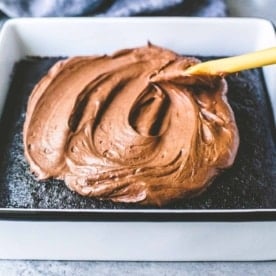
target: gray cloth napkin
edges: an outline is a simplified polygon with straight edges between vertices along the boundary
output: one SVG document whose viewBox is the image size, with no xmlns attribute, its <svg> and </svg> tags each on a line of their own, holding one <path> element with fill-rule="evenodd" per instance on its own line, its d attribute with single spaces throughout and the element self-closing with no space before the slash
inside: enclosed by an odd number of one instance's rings
<svg viewBox="0 0 276 276">
<path fill-rule="evenodd" d="M 148 16 L 146 15 L 155 16 L 191 16 L 214 17 L 227 16 L 227 9 L 224 0 L 0 0 L 0 11 L 5 15 L 9 17 L 42 17 L 51 16 L 55 17 L 64 16 Z"/>
</svg>

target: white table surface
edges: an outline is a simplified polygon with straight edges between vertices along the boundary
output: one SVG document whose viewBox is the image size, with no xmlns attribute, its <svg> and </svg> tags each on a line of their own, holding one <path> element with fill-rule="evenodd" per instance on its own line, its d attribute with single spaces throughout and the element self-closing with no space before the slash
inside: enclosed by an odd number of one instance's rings
<svg viewBox="0 0 276 276">
<path fill-rule="evenodd" d="M 276 262 L 239 262 L 241 263 L 233 262 L 86 262 L 32 261 L 4 261 L 4 260 L 0 262 L 0 275 L 17 276 L 40 276 L 44 275 L 51 276 L 61 275 L 65 276 L 70 275 L 76 275 L 80 276 L 89 275 L 98 276 L 129 275 L 133 276 L 137 275 L 142 276 L 151 276 L 156 275 L 160 276 L 164 275 L 183 276 L 219 276 L 223 275 L 230 276 L 244 276 L 248 275 L 253 276 L 271 276 L 276 274 Z"/>
</svg>

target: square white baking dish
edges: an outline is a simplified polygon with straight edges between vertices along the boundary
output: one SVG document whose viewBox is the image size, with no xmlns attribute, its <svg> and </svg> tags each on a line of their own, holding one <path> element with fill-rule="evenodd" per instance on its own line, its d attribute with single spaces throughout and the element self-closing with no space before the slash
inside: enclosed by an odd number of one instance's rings
<svg viewBox="0 0 276 276">
<path fill-rule="evenodd" d="M 95 215 L 92 220 L 88 213 L 92 210 L 50 210 L 0 209 L 0 224 L 0 258 L 25 259 L 109 260 L 250 260 L 261 260 L 276 259 L 276 240 L 274 236 L 276 229 L 275 209 L 225 210 L 162 210 L 162 214 L 172 215 L 174 219 L 165 219 L 158 210 L 149 212 L 151 216 L 128 219 L 134 210 L 113 211 L 93 210 Z M 0 35 L 0 114 L 4 106 L 14 63 L 27 56 L 68 56 L 111 53 L 118 49 L 145 45 L 147 41 L 173 50 L 177 52 L 192 55 L 215 55 L 220 56 L 235 55 L 276 45 L 275 32 L 271 23 L 263 19 L 209 18 L 138 18 L 58 18 L 16 19 L 8 21 L 4 26 Z M 263 71 L 275 118 L 276 118 L 276 66 L 267 66 Z M 186 219 L 179 219 L 178 215 L 186 213 Z M 136 210 L 136 213 L 145 214 L 147 210 Z M 112 218 L 115 214 L 119 215 L 119 219 Z M 59 214 L 63 215 L 61 220 Z M 207 220 L 205 214 L 209 215 Z"/>
</svg>

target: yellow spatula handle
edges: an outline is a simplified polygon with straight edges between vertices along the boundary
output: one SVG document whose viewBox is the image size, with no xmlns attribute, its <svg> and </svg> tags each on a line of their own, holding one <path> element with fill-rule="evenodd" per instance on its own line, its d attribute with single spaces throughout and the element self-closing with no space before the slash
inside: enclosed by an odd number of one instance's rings
<svg viewBox="0 0 276 276">
<path fill-rule="evenodd" d="M 260 67 L 267 65 L 276 64 L 276 47 L 272 47 L 274 48 L 270 48 L 242 55 L 226 58 L 219 59 L 211 61 L 203 62 L 199 64 L 190 67 L 183 72 L 188 75 L 208 74 L 209 75 L 223 75 L 238 72 L 238 71 L 250 69 Z"/>
</svg>

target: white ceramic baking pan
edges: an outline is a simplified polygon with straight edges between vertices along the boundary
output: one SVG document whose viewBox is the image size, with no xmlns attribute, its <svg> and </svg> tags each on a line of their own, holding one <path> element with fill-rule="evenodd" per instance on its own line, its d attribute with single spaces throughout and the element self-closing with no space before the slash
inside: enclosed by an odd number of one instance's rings
<svg viewBox="0 0 276 276">
<path fill-rule="evenodd" d="M 61 210 L 8 210 L 0 209 L 0 258 L 11 259 L 107 260 L 154 260 L 158 261 L 203 260 L 267 260 L 276 259 L 276 229 L 275 210 L 270 209 L 254 210 L 172 210 L 162 210 L 163 213 L 173 214 L 175 219 L 167 220 L 162 217 L 158 219 L 125 219 L 126 209 L 121 212 L 121 219 L 112 220 L 112 212 L 107 215 L 101 210 L 94 210 L 98 215 L 93 219 L 82 215 L 91 210 L 63 210 L 63 220 L 58 215 Z M 275 32 L 271 23 L 262 19 L 208 18 L 94 18 L 16 19 L 8 21 L 4 26 L 0 35 L 0 114 L 4 106 L 13 67 L 15 62 L 27 56 L 69 56 L 110 53 L 121 48 L 142 46 L 148 41 L 161 46 L 169 48 L 179 53 L 194 55 L 216 55 L 221 56 L 234 55 L 274 46 L 276 45 Z M 276 119 L 276 66 L 269 66 L 264 69 L 264 76 Z M 188 214 L 185 220 L 179 219 L 176 215 L 183 212 Z M 209 219 L 200 220 L 206 213 L 214 215 Z M 235 218 L 222 220 L 232 213 L 236 213 Z M 155 213 L 158 218 L 160 211 L 150 211 L 151 215 Z M 81 219 L 74 219 L 82 212 Z M 76 213 L 73 220 L 69 214 Z M 140 213 L 147 213 L 145 209 Z"/>
</svg>

